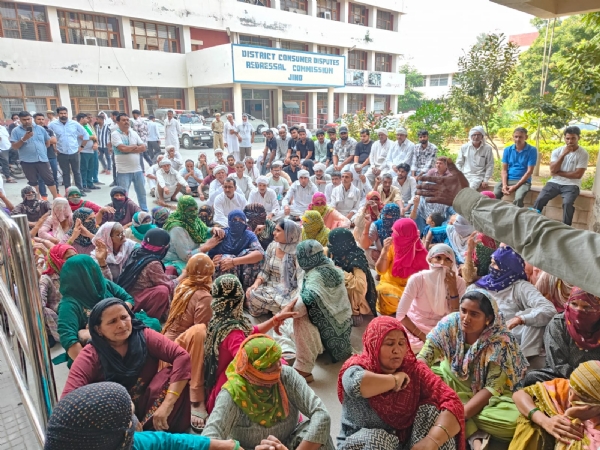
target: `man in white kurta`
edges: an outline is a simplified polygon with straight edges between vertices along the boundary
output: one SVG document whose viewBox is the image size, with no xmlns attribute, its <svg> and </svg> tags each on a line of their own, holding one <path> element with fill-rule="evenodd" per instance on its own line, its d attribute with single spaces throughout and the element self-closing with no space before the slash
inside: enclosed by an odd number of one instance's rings
<svg viewBox="0 0 600 450">
<path fill-rule="evenodd" d="M 394 146 L 394 142 L 388 139 L 387 130 L 382 128 L 377 130 L 378 137 L 378 141 L 373 142 L 370 155 L 369 157 L 370 167 L 366 174 L 367 178 L 372 186 L 375 182 L 375 178 L 381 174 L 386 168 L 385 162 L 389 153 Z M 351 172 L 355 179 L 358 175 L 352 166 Z"/>
<path fill-rule="evenodd" d="M 407 130 L 401 126 L 400 128 L 396 129 L 396 137 L 397 139 L 387 156 L 385 164 L 387 170 L 396 172 L 396 168 L 401 164 L 411 164 L 413 159 L 414 147 L 414 143 L 407 138 Z"/>
<path fill-rule="evenodd" d="M 294 182 L 290 188 L 286 196 L 283 200 L 282 205 L 284 208 L 284 213 L 289 216 L 293 220 L 299 221 L 301 217 L 308 208 L 312 200 L 313 195 L 318 191 L 316 186 L 309 180 L 309 172 L 306 170 L 300 170 L 298 173 L 298 181 Z"/>
<path fill-rule="evenodd" d="M 156 173 L 157 190 L 158 204 L 161 206 L 166 206 L 165 199 L 169 199 L 175 202 L 177 194 L 181 191 L 185 191 L 188 194 L 192 192 L 184 179 L 178 171 L 172 168 L 171 161 L 165 158 L 160 161 L 159 165 L 160 169 Z"/>
<path fill-rule="evenodd" d="M 248 199 L 248 204 L 257 203 L 263 205 L 267 214 L 267 219 L 275 221 L 283 217 L 283 212 L 280 207 L 277 197 L 277 193 L 272 189 L 268 187 L 269 181 L 265 176 L 259 176 L 257 179 L 257 189 L 251 192 Z"/>
<path fill-rule="evenodd" d="M 157 183 L 156 182 L 157 178 L 156 175 L 159 169 L 160 169 L 159 164 L 165 156 L 161 154 L 157 156 L 156 163 L 148 167 L 145 172 L 146 182 L 147 185 L 150 190 L 150 195 L 154 198 Z"/>
<path fill-rule="evenodd" d="M 235 179 L 237 187 L 242 191 L 246 199 L 248 199 L 250 194 L 254 189 L 254 185 L 251 178 L 245 174 L 245 167 L 243 162 L 237 161 L 235 164 L 236 173 L 229 176 Z"/>
<path fill-rule="evenodd" d="M 213 175 L 215 176 L 215 180 L 212 181 L 209 186 L 209 197 L 206 203 L 210 206 L 213 206 L 216 198 L 219 194 L 223 192 L 224 183 L 227 177 L 227 168 L 223 165 L 219 165 L 213 169 Z M 242 196 L 244 195 L 242 191 L 238 189 L 236 189 Z"/>
<path fill-rule="evenodd" d="M 173 110 L 167 110 L 167 117 L 164 122 L 165 132 L 165 147 L 172 145 L 175 149 L 178 153 L 180 146 L 179 138 L 181 133 L 181 126 L 178 120 L 174 116 Z"/>
<path fill-rule="evenodd" d="M 228 177 L 223 184 L 223 192 L 216 196 L 214 203 L 214 222 L 224 227 L 228 227 L 228 216 L 231 211 L 236 210 L 243 210 L 247 203 L 244 195 L 236 191 L 236 186 L 234 178 Z"/>
<path fill-rule="evenodd" d="M 239 147 L 241 139 L 240 134 L 239 136 L 238 128 L 233 118 L 233 114 L 227 114 L 227 120 L 224 126 L 224 132 L 225 146 L 229 153 L 234 155 L 235 160 L 239 160 L 240 156 L 240 152 Z"/>
<path fill-rule="evenodd" d="M 488 184 L 493 174 L 494 166 L 494 160 L 492 147 L 484 141 L 485 132 L 482 126 L 478 126 L 471 129 L 469 133 L 470 141 L 462 146 L 458 154 L 456 161 L 456 166 L 465 176 L 469 182 L 471 188 L 476 189 L 482 188 L 484 190 L 488 188 Z"/>
<path fill-rule="evenodd" d="M 342 183 L 332 190 L 330 206 L 334 208 L 349 219 L 352 219 L 360 207 L 361 195 L 357 187 L 352 184 L 353 178 L 351 171 L 344 171 L 342 174 Z"/>
<path fill-rule="evenodd" d="M 339 172 L 335 171 L 331 173 L 331 183 L 330 183 L 326 185 L 324 194 L 325 194 L 327 201 L 328 204 L 331 203 L 331 197 L 333 189 L 336 187 L 341 185 L 341 175 Z"/>
</svg>

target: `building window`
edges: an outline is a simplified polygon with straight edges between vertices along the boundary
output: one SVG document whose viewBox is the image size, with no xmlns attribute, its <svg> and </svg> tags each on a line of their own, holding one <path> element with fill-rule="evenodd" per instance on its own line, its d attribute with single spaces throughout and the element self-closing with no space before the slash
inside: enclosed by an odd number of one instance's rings
<svg viewBox="0 0 600 450">
<path fill-rule="evenodd" d="M 435 75 L 430 75 L 430 79 L 429 86 L 448 86 L 448 82 L 449 74 L 437 74 Z"/>
<path fill-rule="evenodd" d="M 120 40 L 120 34 L 118 19 L 111 17 L 57 10 L 60 29 L 61 39 L 63 43 L 84 45 L 96 45 L 106 47 L 121 47 Z"/>
<path fill-rule="evenodd" d="M 319 120 L 318 121 L 318 126 L 323 127 L 327 122 L 326 117 L 328 113 L 328 93 L 317 93 L 317 111 Z M 334 109 L 333 114 L 335 118 L 339 117 L 339 94 L 335 93 L 334 96 L 334 103 L 333 107 Z"/>
<path fill-rule="evenodd" d="M 232 111 L 233 99 L 232 88 L 206 88 L 196 87 L 194 91 L 196 102 L 196 110 L 206 118 L 214 116 L 215 112 L 223 113 Z"/>
<path fill-rule="evenodd" d="M 281 0 L 281 10 L 299 13 L 303 14 L 307 14 L 308 6 L 308 0 Z"/>
<path fill-rule="evenodd" d="M 132 32 L 132 43 L 134 49 L 160 51 L 174 53 L 180 53 L 179 44 L 179 34 L 178 27 L 174 26 L 147 22 L 135 21 L 130 21 Z"/>
<path fill-rule="evenodd" d="M 183 89 L 179 88 L 138 87 L 138 92 L 140 107 L 142 114 L 145 115 L 153 114 L 156 109 L 167 108 L 182 110 L 184 109 L 184 98 Z"/>
<path fill-rule="evenodd" d="M 380 29 L 393 31 L 393 21 L 394 17 L 392 13 L 390 12 L 378 10 L 377 13 L 377 17 L 376 28 Z"/>
<path fill-rule="evenodd" d="M 387 54 L 379 53 L 375 53 L 375 71 L 384 72 L 391 72 L 392 70 L 391 65 L 392 67 L 392 59 L 391 55 Z"/>
<path fill-rule="evenodd" d="M 380 114 L 390 112 L 390 96 L 388 95 L 375 95 L 374 98 L 374 112 L 378 114 Z"/>
<path fill-rule="evenodd" d="M 452 74 L 452 80 L 451 82 L 452 86 L 455 86 L 460 84 L 456 76 L 454 75 L 456 74 Z"/>
<path fill-rule="evenodd" d="M 44 6 L 33 5 L 9 2 L 0 2 L 0 37 L 50 42 L 49 27 Z"/>
<path fill-rule="evenodd" d="M 4 83 L 0 82 L 0 119 L 9 119 L 11 115 L 23 111 L 27 111 L 44 112 L 49 109 L 55 110 L 58 106 L 59 102 L 58 87 L 53 84 L 36 84 L 30 83 L 26 84 L 16 83 Z"/>
<path fill-rule="evenodd" d="M 105 86 L 81 85 L 69 85 L 69 91 L 73 115 L 82 112 L 88 114 L 96 114 L 100 111 L 104 111 L 109 113 L 114 110 L 124 112 L 128 111 L 125 88 L 121 87 Z"/>
<path fill-rule="evenodd" d="M 272 47 L 272 43 L 269 39 L 256 36 L 243 35 L 239 35 L 239 44 L 267 47 Z"/>
<path fill-rule="evenodd" d="M 323 54 L 341 55 L 340 54 L 340 49 L 335 47 L 322 46 L 318 46 L 317 48 L 317 52 Z"/>
<path fill-rule="evenodd" d="M 247 3 L 259 6 L 262 6 L 271 7 L 271 3 L 270 0 L 237 0 L 240 2 Z"/>
<path fill-rule="evenodd" d="M 347 94 L 347 113 L 352 114 L 365 109 L 366 105 L 366 94 Z"/>
<path fill-rule="evenodd" d="M 281 48 L 283 49 L 301 51 L 308 51 L 308 46 L 309 45 L 298 42 L 288 41 L 281 41 Z"/>
<path fill-rule="evenodd" d="M 353 50 L 348 53 L 348 69 L 357 70 L 367 70 L 367 52 L 357 50 Z"/>
<path fill-rule="evenodd" d="M 291 125 L 299 123 L 307 123 L 308 121 L 307 112 L 308 94 L 298 92 L 284 91 L 282 97 L 284 121 L 286 124 Z"/>
<path fill-rule="evenodd" d="M 317 15 L 318 17 L 336 21 L 340 21 L 340 3 L 336 1 L 332 0 L 317 0 Z"/>
<path fill-rule="evenodd" d="M 363 25 L 368 27 L 368 10 L 366 6 L 354 4 L 350 4 L 349 13 L 349 23 Z"/>
</svg>

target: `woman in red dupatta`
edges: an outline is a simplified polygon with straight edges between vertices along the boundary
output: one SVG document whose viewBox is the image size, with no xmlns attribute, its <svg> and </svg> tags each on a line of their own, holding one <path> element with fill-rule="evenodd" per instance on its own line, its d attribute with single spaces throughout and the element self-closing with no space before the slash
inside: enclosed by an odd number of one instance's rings
<svg viewBox="0 0 600 450">
<path fill-rule="evenodd" d="M 342 405 L 342 427 L 338 441 L 338 450 L 360 450 L 372 449 L 389 450 L 420 449 L 465 450 L 464 421 L 464 408 L 457 394 L 451 389 L 422 362 L 417 360 L 409 345 L 405 329 L 397 319 L 381 315 L 371 321 L 363 336 L 363 352 L 348 359 L 341 369 L 338 379 L 338 396 Z"/>
</svg>

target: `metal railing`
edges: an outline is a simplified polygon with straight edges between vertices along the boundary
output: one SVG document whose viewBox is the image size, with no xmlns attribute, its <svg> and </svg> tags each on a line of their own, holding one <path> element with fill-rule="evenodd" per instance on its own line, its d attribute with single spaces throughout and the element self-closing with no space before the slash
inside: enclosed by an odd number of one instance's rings
<svg viewBox="0 0 600 450">
<path fill-rule="evenodd" d="M 25 215 L 9 216 L 0 211 L 0 264 L 3 269 L 3 276 L 0 281 L 0 344 L 20 394 L 26 412 L 31 422 L 35 435 L 43 448 L 45 440 L 45 430 L 54 405 L 56 401 L 56 390 L 41 300 L 37 270 L 35 265 L 27 218 Z M 27 377 L 27 359 L 31 368 L 32 377 Z M 14 346 L 10 335 L 16 336 L 17 342 Z M 32 389 L 35 393 L 35 403 L 31 394 Z"/>
</svg>

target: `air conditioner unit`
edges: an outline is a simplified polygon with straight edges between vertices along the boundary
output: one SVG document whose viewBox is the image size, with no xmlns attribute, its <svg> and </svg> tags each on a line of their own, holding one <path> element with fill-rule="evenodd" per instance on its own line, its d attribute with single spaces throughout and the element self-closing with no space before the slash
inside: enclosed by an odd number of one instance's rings
<svg viewBox="0 0 600 450">
<path fill-rule="evenodd" d="M 331 20 L 332 16 L 330 11 L 323 11 L 318 14 L 318 17 L 326 19 Z"/>
<path fill-rule="evenodd" d="M 85 45 L 97 46 L 97 42 L 96 37 L 89 36 L 85 36 L 84 39 L 84 40 Z"/>
<path fill-rule="evenodd" d="M 319 110 L 319 114 L 327 114 L 328 109 L 326 108 L 322 108 Z"/>
</svg>

